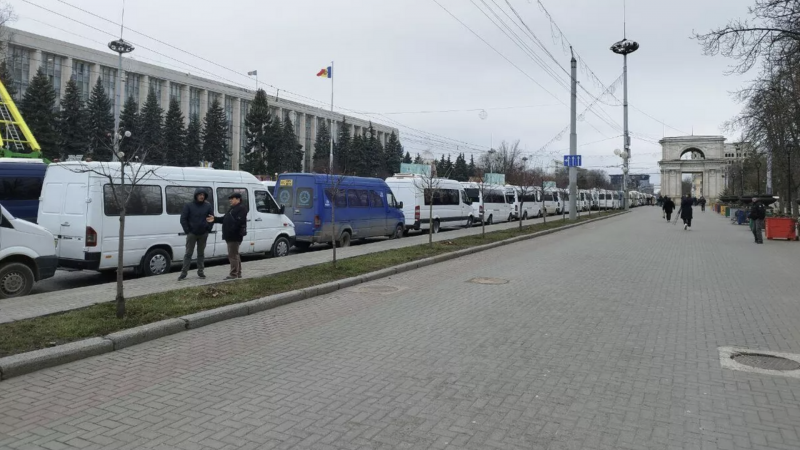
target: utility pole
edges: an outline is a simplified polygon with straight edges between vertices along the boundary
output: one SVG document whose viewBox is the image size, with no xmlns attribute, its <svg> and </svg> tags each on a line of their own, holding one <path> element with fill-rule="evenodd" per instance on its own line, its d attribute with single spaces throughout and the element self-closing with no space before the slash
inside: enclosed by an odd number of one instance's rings
<svg viewBox="0 0 800 450">
<path fill-rule="evenodd" d="M 624 17 L 623 22 L 623 39 L 610 47 L 611 51 L 617 54 L 623 55 L 623 88 L 624 142 L 624 149 L 622 153 L 623 161 L 623 185 L 625 198 L 623 199 L 625 211 L 629 209 L 628 189 L 628 180 L 630 149 L 630 139 L 628 125 L 628 102 L 627 63 L 627 55 L 634 52 L 639 49 L 639 44 L 634 41 L 630 41 L 626 39 L 626 22 Z"/>
<path fill-rule="evenodd" d="M 120 151 L 119 146 L 121 138 L 119 134 L 120 114 L 122 98 L 121 93 L 122 85 L 121 81 L 123 72 L 122 61 L 122 55 L 133 51 L 134 47 L 122 39 L 123 26 L 121 23 L 120 28 L 120 39 L 112 41 L 107 45 L 110 49 L 118 54 L 118 68 L 115 86 L 114 113 L 113 148 L 112 161 L 116 161 L 121 160 L 118 155 Z M 124 19 L 124 1 L 123 3 L 123 21 Z"/>
<path fill-rule="evenodd" d="M 570 156 L 577 156 L 577 121 L 576 117 L 577 81 L 577 62 L 571 49 L 571 81 L 570 124 Z M 572 164 L 569 168 L 569 217 L 571 221 L 577 220 L 577 167 Z"/>
</svg>

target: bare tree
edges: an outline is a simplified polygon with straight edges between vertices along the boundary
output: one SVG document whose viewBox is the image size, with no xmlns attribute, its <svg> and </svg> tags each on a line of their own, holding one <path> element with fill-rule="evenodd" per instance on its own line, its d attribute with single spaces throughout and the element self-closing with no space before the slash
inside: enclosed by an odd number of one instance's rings
<svg viewBox="0 0 800 450">
<path fill-rule="evenodd" d="M 11 4 L 4 1 L 0 1 L 0 54 L 5 60 L 6 50 L 6 44 L 8 41 L 8 25 L 18 19 Z"/>
<path fill-rule="evenodd" d="M 332 264 L 335 269 L 337 266 L 337 246 L 346 247 L 350 245 L 350 236 L 343 233 L 341 237 L 337 234 L 336 221 L 336 210 L 337 204 L 341 201 L 346 205 L 347 200 L 346 195 L 346 190 L 341 187 L 346 176 L 329 172 L 327 175 L 325 196 L 330 203 L 331 209 L 331 234 L 332 256 Z"/>
<path fill-rule="evenodd" d="M 137 192 L 137 186 L 143 181 L 157 177 L 156 172 L 160 166 L 150 166 L 143 164 L 147 159 L 148 151 L 140 147 L 130 154 L 116 153 L 119 161 L 109 162 L 80 162 L 77 168 L 67 169 L 76 173 L 91 173 L 107 179 L 105 186 L 109 186 L 111 190 L 111 201 L 119 214 L 119 230 L 118 255 L 116 279 L 116 318 L 123 319 L 126 313 L 126 303 L 124 293 L 123 273 L 124 267 L 123 262 L 126 213 L 131 200 Z M 128 131 L 120 140 L 131 136 Z"/>
<path fill-rule="evenodd" d="M 523 167 L 513 172 L 510 178 L 511 184 L 516 186 L 519 203 L 519 229 L 522 230 L 522 221 L 528 217 L 523 215 L 523 211 L 525 203 L 525 198 L 536 192 L 537 186 L 537 179 L 535 171 Z"/>
<path fill-rule="evenodd" d="M 482 155 L 479 160 L 479 165 L 483 167 L 485 171 L 490 172 L 508 174 L 520 169 L 522 166 L 522 150 L 520 147 L 520 141 L 517 140 L 510 144 L 503 140 L 498 148 L 492 153 L 487 152 Z"/>
<path fill-rule="evenodd" d="M 433 220 L 433 206 L 435 201 L 441 198 L 441 179 L 435 176 L 435 172 L 432 167 L 430 172 L 425 174 L 418 174 L 414 176 L 414 185 L 417 190 L 423 194 L 424 200 L 428 206 L 429 211 L 428 220 L 428 224 L 429 246 L 433 247 L 433 236 L 435 224 L 439 224 Z"/>
</svg>

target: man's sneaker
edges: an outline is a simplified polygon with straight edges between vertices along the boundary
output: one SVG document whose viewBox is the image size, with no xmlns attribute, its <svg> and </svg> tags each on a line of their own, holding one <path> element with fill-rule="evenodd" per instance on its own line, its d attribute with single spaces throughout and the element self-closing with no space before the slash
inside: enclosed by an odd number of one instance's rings
<svg viewBox="0 0 800 450">
<path fill-rule="evenodd" d="M 198 272 L 198 277 L 201 279 L 206 279 L 206 276 L 202 273 Z"/>
<path fill-rule="evenodd" d="M 186 273 L 181 273 L 178 278 L 178 281 L 182 281 L 186 279 L 187 275 Z"/>
<path fill-rule="evenodd" d="M 225 277 L 224 280 L 233 280 L 237 279 L 237 277 L 229 275 L 230 276 Z"/>
</svg>

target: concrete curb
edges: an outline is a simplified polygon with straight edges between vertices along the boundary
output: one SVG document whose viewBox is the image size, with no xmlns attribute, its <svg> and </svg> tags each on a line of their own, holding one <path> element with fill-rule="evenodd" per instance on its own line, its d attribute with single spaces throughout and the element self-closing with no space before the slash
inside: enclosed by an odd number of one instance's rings
<svg viewBox="0 0 800 450">
<path fill-rule="evenodd" d="M 502 246 L 551 234 L 625 214 L 620 213 L 585 221 L 491 243 L 451 252 L 395 266 L 358 276 L 330 282 L 296 291 L 282 293 L 258 299 L 183 316 L 179 318 L 169 319 L 113 333 L 103 337 L 97 337 L 48 348 L 0 358 L 0 380 L 4 380 L 43 369 L 114 351 L 188 330 L 198 328 L 218 322 L 261 312 L 317 296 L 327 294 L 363 283 L 388 277 L 438 263 L 477 253 Z"/>
</svg>

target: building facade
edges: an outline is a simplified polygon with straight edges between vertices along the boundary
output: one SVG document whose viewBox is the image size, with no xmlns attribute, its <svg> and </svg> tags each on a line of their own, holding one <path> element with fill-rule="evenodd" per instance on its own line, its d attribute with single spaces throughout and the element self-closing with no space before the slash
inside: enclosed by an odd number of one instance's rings
<svg viewBox="0 0 800 450">
<path fill-rule="evenodd" d="M 109 51 L 100 51 L 24 31 L 8 28 L 6 60 L 19 99 L 23 96 L 32 77 L 41 68 L 52 82 L 59 102 L 71 77 L 77 82 L 83 101 L 88 100 L 92 89 L 99 77 L 113 104 L 120 100 L 120 109 L 129 96 L 133 96 L 141 107 L 151 89 L 155 92 L 161 107 L 166 110 L 172 97 L 179 101 L 186 123 L 194 116 L 202 120 L 213 101 L 217 100 L 224 111 L 228 122 L 228 147 L 231 154 L 229 160 L 233 170 L 245 159 L 245 119 L 256 91 L 128 58 L 123 58 L 123 72 L 118 74 L 118 55 Z M 345 120 L 350 128 L 351 136 L 366 134 L 370 122 L 354 117 L 341 115 L 322 108 L 268 96 L 272 116 L 292 121 L 299 144 L 304 148 L 303 171 L 311 171 L 316 133 L 324 122 L 329 128 L 332 120 L 334 137 Z M 379 141 L 385 146 L 392 131 L 399 137 L 397 128 L 372 123 Z M 117 93 L 118 77 L 121 77 L 121 90 Z"/>
<path fill-rule="evenodd" d="M 653 186 L 650 182 L 650 174 L 628 174 L 628 189 L 644 193 L 653 193 Z M 614 189 L 623 190 L 623 181 L 624 179 L 622 174 L 609 174 L 610 182 Z"/>
</svg>

